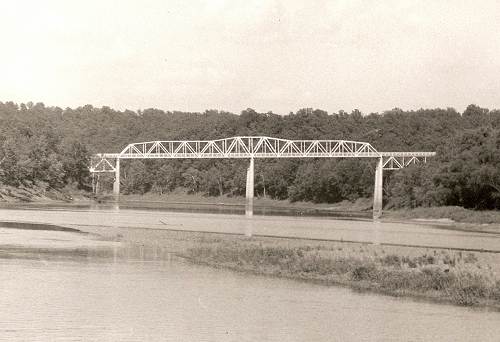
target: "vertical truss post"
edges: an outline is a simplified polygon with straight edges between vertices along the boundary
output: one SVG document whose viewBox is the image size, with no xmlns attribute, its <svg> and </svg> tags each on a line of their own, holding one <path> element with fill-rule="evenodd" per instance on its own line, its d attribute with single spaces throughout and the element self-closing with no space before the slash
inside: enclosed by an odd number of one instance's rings
<svg viewBox="0 0 500 342">
<path fill-rule="evenodd" d="M 113 193 L 115 196 L 119 196 L 120 192 L 120 160 L 119 156 L 116 160 L 115 173 L 115 180 L 113 186 Z"/>
<path fill-rule="evenodd" d="M 373 211 L 373 219 L 378 219 L 382 216 L 383 186 L 383 159 L 384 158 L 380 157 L 376 167 L 375 176 L 374 194 Z"/>
<path fill-rule="evenodd" d="M 254 161 L 253 156 L 251 159 L 250 157 L 250 162 L 249 166 L 247 170 L 246 185 L 246 201 L 245 212 L 247 217 L 249 217 L 253 216 L 253 210 L 254 188 Z"/>
</svg>

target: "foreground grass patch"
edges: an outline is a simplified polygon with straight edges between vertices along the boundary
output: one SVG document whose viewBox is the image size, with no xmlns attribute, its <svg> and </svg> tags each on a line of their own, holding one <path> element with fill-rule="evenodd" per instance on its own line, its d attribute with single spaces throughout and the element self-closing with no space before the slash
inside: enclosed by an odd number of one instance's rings
<svg viewBox="0 0 500 342">
<path fill-rule="evenodd" d="M 384 248 L 373 248 L 369 246 L 352 246 L 348 248 L 323 246 L 287 246 L 268 244 L 261 241 L 243 240 L 234 240 L 200 245 L 187 249 L 183 255 L 194 262 L 241 271 L 317 282 L 325 284 L 337 284 L 399 296 L 415 296 L 441 300 L 467 306 L 480 304 L 500 307 L 500 282 L 490 268 L 479 263 L 477 257 L 472 253 L 466 253 L 443 251 L 435 251 L 412 256 L 406 255 L 386 254 Z"/>
</svg>

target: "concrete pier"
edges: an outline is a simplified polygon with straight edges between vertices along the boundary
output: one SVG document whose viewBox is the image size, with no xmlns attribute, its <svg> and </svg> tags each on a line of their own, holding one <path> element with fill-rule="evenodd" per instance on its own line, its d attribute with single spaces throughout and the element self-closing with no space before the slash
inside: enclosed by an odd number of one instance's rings
<svg viewBox="0 0 500 342">
<path fill-rule="evenodd" d="M 373 219 L 379 219 L 382 214 L 382 209 L 383 201 L 382 203 L 383 195 L 383 159 L 379 158 L 375 173 L 374 197 L 373 208 Z"/>
</svg>

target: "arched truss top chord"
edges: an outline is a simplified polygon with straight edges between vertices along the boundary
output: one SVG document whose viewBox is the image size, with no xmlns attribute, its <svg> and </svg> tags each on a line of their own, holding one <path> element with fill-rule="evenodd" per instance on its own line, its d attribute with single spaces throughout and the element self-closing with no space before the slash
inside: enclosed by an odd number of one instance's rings
<svg viewBox="0 0 500 342">
<path fill-rule="evenodd" d="M 116 159 L 179 159 L 192 158 L 196 159 L 209 158 L 382 158 L 383 168 L 387 170 L 403 168 L 411 164 L 425 162 L 427 157 L 435 156 L 435 152 L 379 152 L 368 142 L 344 140 L 291 140 L 261 136 L 238 136 L 215 140 L 188 140 L 166 141 L 152 141 L 128 144 L 120 153 L 114 153 L 97 154 L 92 157 L 90 172 L 110 172 L 115 171 Z"/>
</svg>

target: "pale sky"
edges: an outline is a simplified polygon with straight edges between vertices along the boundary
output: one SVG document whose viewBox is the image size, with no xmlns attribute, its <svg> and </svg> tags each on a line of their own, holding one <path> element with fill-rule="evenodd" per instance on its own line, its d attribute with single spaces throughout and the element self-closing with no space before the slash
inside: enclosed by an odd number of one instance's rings
<svg viewBox="0 0 500 342">
<path fill-rule="evenodd" d="M 0 5 L 0 101 L 43 102 L 48 106 L 75 107 L 87 104 L 134 110 L 153 107 L 167 110 L 200 111 L 215 109 L 238 112 L 249 107 L 264 112 L 271 111 L 281 114 L 307 107 L 319 108 L 332 112 L 357 108 L 366 113 L 399 107 L 405 109 L 453 107 L 462 112 L 470 102 L 489 108 L 500 108 L 500 1 L 430 1 L 325 1 L 177 0 L 119 0 L 51 1 L 1 0 Z"/>
</svg>

